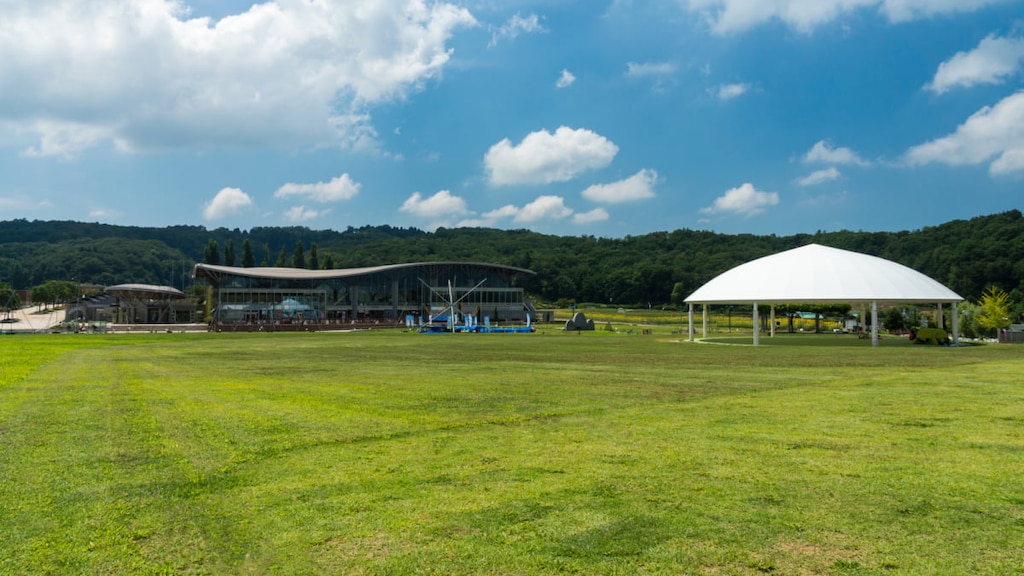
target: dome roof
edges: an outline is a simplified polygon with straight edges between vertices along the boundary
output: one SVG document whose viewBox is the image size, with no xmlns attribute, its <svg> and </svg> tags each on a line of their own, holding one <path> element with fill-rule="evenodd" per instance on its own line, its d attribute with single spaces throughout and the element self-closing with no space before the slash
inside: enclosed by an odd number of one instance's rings
<svg viewBox="0 0 1024 576">
<path fill-rule="evenodd" d="M 813 244 L 757 259 L 724 272 L 705 284 L 686 299 L 687 303 L 728 304 L 740 303 L 881 302 L 927 303 L 932 302 L 960 302 L 963 298 L 931 278 L 903 265 L 884 259 L 864 254 Z"/>
</svg>

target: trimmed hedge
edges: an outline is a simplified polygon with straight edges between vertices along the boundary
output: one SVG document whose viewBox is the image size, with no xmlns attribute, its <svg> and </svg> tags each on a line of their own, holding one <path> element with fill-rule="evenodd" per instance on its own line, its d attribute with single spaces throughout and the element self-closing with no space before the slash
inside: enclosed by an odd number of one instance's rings
<svg viewBox="0 0 1024 576">
<path fill-rule="evenodd" d="M 912 334 L 912 340 L 916 343 L 920 344 L 943 345 L 948 345 L 950 342 L 949 336 L 944 330 L 936 328 L 920 328 L 917 332 Z"/>
</svg>

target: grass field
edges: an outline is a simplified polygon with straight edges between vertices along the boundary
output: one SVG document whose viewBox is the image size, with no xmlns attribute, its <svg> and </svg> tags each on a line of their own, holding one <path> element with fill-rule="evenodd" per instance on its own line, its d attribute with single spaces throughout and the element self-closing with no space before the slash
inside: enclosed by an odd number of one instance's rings
<svg viewBox="0 0 1024 576">
<path fill-rule="evenodd" d="M 997 345 L 957 348 L 914 346 L 889 338 L 877 350 L 851 336 L 790 336 L 760 347 L 681 343 L 676 335 L 566 334 L 550 330 L 532 335 L 420 335 L 398 331 L 337 334 L 164 334 L 88 336 L 3 336 L 0 343 L 0 574 L 312 574 L 1022 574 L 1024 567 L 1024 347 Z"/>
</svg>

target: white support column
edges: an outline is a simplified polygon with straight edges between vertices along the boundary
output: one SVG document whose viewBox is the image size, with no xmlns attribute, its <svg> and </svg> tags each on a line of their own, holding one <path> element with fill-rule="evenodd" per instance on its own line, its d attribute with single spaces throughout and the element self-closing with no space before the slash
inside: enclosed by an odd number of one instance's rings
<svg viewBox="0 0 1024 576">
<path fill-rule="evenodd" d="M 940 329 L 945 329 L 943 310 L 943 306 L 942 303 L 937 303 L 936 327 Z"/>
<path fill-rule="evenodd" d="M 952 304 L 952 320 L 953 342 L 954 346 L 959 346 L 959 326 L 958 305 L 955 301 Z"/>
<path fill-rule="evenodd" d="M 878 314 L 877 301 L 872 301 L 871 306 L 871 336 L 872 346 L 877 347 L 878 345 Z"/>
<path fill-rule="evenodd" d="M 773 339 L 776 334 L 776 324 L 775 305 L 772 305 L 770 311 L 770 335 Z"/>
<path fill-rule="evenodd" d="M 702 304 L 703 317 L 702 330 L 702 339 L 707 339 L 708 327 L 709 314 L 708 311 L 708 304 L 704 303 L 706 304 Z"/>
<path fill-rule="evenodd" d="M 753 306 L 753 343 L 755 346 L 759 345 L 759 337 L 760 333 L 759 316 L 758 303 L 754 301 Z"/>
<path fill-rule="evenodd" d="M 688 340 L 693 343 L 694 340 L 694 304 L 689 302 L 688 307 Z"/>
</svg>

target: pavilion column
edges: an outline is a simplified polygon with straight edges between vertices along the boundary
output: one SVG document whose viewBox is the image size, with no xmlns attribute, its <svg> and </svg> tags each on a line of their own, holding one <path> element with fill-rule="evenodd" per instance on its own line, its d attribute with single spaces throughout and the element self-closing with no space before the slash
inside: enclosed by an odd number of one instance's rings
<svg viewBox="0 0 1024 576">
<path fill-rule="evenodd" d="M 944 330 L 945 328 L 943 313 L 943 307 L 942 303 L 938 303 L 937 306 L 936 327 Z"/>
<path fill-rule="evenodd" d="M 776 334 L 776 317 L 775 313 L 776 313 L 775 305 L 772 305 L 770 309 L 770 337 L 774 338 Z"/>
<path fill-rule="evenodd" d="M 399 286 L 399 282 L 397 278 L 392 280 L 391 290 L 392 310 L 392 315 L 396 320 L 398 316 L 397 310 L 398 312 Z"/>
<path fill-rule="evenodd" d="M 351 307 L 352 321 L 358 321 L 358 305 L 359 285 L 355 284 L 350 286 L 351 303 Z"/>
<path fill-rule="evenodd" d="M 954 346 L 959 346 L 959 327 L 958 306 L 957 302 L 952 302 L 952 320 L 953 342 Z"/>
<path fill-rule="evenodd" d="M 758 303 L 754 301 L 753 306 L 753 343 L 755 346 L 759 345 L 759 337 L 760 333 L 759 316 Z"/>
<path fill-rule="evenodd" d="M 871 336 L 872 346 L 877 347 L 879 342 L 878 339 L 878 314 L 877 301 L 872 301 L 871 306 Z"/>
<path fill-rule="evenodd" d="M 694 340 L 694 304 L 689 302 L 688 307 L 688 340 L 693 343 Z"/>
<path fill-rule="evenodd" d="M 702 339 L 707 339 L 708 327 L 709 315 L 708 304 L 702 304 L 702 311 L 703 315 L 702 320 Z"/>
</svg>

